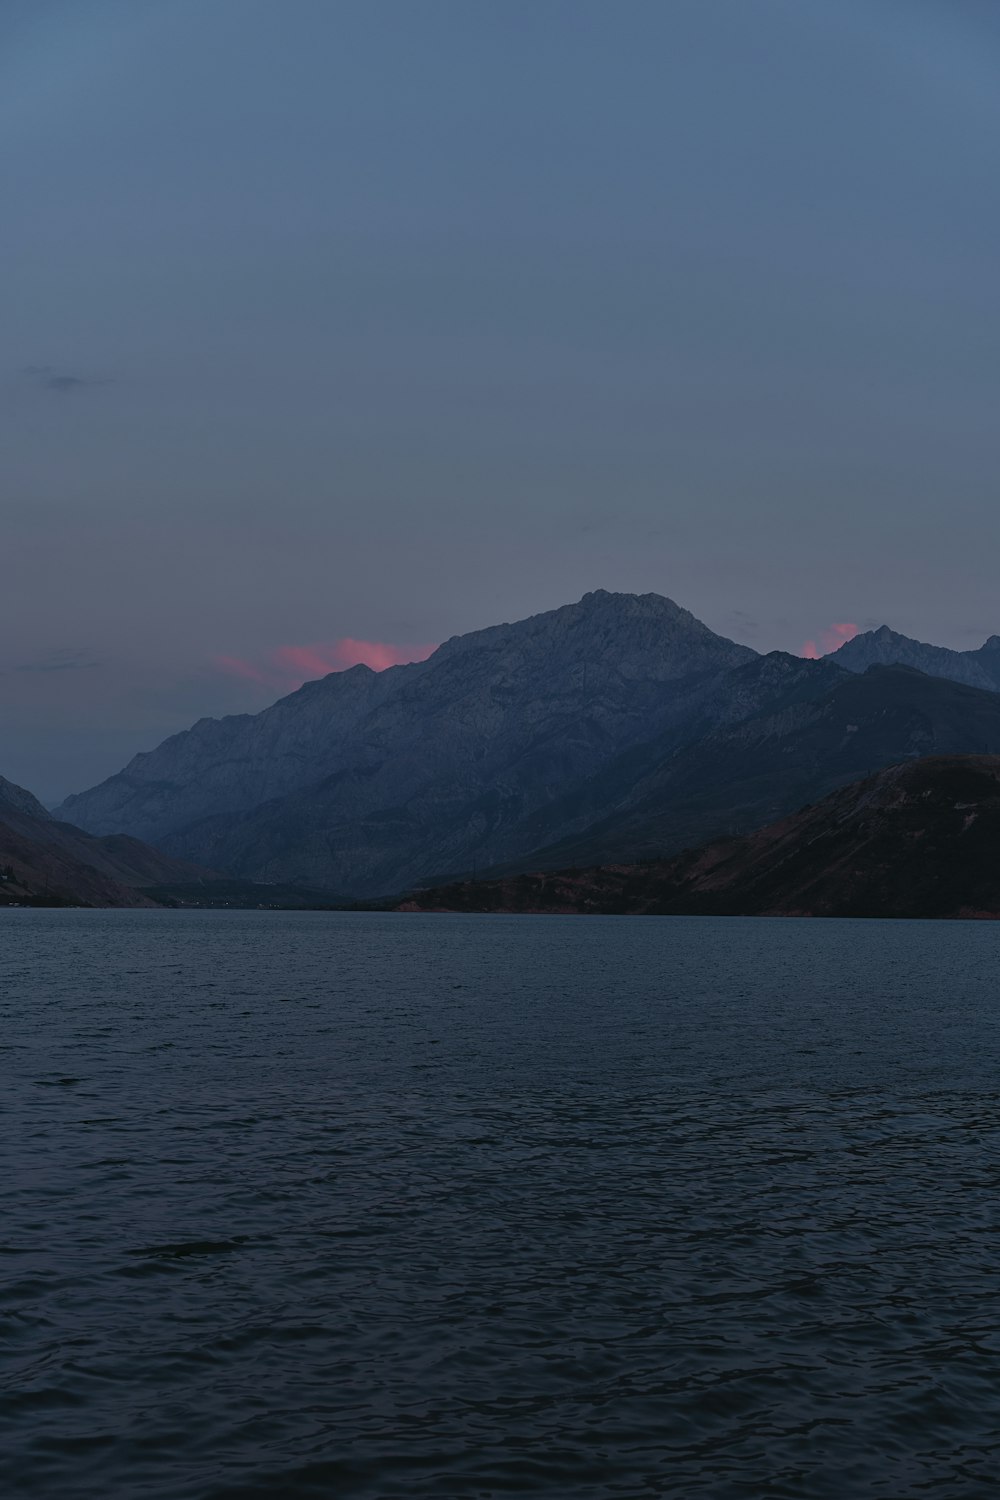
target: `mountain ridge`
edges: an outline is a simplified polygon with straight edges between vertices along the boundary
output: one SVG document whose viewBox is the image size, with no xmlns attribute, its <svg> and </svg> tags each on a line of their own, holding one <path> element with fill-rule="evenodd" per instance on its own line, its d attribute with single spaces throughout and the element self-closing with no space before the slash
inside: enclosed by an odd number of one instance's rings
<svg viewBox="0 0 1000 1500">
<path fill-rule="evenodd" d="M 366 898 L 470 870 L 491 871 L 667 853 L 732 829 L 756 827 L 892 759 L 933 751 L 969 752 L 1000 741 L 1000 697 L 986 671 L 995 654 L 1000 684 L 1000 646 L 963 654 L 921 644 L 881 627 L 815 662 L 776 651 L 763 655 L 718 635 L 669 598 L 593 591 L 571 605 L 448 639 L 427 660 L 376 673 L 363 665 L 307 683 L 257 714 L 200 720 L 96 787 L 68 799 L 56 812 L 99 834 L 127 833 L 241 880 L 286 883 Z M 885 665 L 883 657 L 910 656 L 909 663 Z"/>
<path fill-rule="evenodd" d="M 925 643 L 898 633 L 884 624 L 878 629 L 858 634 L 824 658 L 850 671 L 862 672 L 874 665 L 899 665 L 912 667 L 931 675 L 992 691 L 1000 691 L 1000 636 L 992 635 L 976 650 L 958 651 Z"/>
</svg>

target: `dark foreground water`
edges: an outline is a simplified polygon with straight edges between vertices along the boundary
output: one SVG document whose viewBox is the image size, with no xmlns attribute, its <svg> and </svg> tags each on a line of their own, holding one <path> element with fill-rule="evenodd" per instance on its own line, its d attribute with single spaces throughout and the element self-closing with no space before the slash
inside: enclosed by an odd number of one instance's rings
<svg viewBox="0 0 1000 1500">
<path fill-rule="evenodd" d="M 0 1494 L 70 1500 L 231 1500 L 237 1497 L 678 1497 L 869 1497 L 992 1497 L 1000 1481 L 1000 925 L 849 922 L 8 911 L 0 914 L 0 1419 Z"/>
</svg>

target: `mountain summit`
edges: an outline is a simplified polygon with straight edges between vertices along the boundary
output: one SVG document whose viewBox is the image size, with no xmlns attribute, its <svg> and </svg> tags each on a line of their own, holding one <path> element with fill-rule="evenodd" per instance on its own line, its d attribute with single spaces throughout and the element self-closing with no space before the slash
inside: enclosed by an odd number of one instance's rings
<svg viewBox="0 0 1000 1500">
<path fill-rule="evenodd" d="M 857 635 L 834 652 L 826 659 L 849 671 L 860 673 L 875 665 L 901 665 L 911 667 L 930 675 L 993 691 L 1000 690 L 1000 636 L 991 635 L 980 649 L 961 652 L 921 642 L 898 633 L 883 625 L 878 629 Z"/>
</svg>

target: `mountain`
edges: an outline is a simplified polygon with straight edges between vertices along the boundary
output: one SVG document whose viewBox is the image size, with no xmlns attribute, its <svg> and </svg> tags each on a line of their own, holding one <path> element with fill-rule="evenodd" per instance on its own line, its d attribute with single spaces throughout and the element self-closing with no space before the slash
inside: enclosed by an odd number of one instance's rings
<svg viewBox="0 0 1000 1500">
<path fill-rule="evenodd" d="M 665 862 L 523 875 L 420 892 L 402 905 L 400 910 L 787 916 L 1000 918 L 1000 756 L 933 757 L 887 768 L 747 837 L 720 841 Z"/>
<path fill-rule="evenodd" d="M 916 641 L 882 626 L 877 630 L 859 634 L 832 653 L 827 660 L 849 671 L 860 673 L 875 665 L 905 665 L 932 676 L 945 678 L 971 686 L 993 691 L 1000 690 L 1000 636 L 991 635 L 980 649 L 961 652 Z"/>
<path fill-rule="evenodd" d="M 721 835 L 752 830 L 882 765 L 935 752 L 968 753 L 1000 745 L 1000 699 L 987 669 L 1000 652 L 1000 637 L 973 653 L 946 652 L 879 630 L 816 662 L 776 652 L 763 656 L 719 636 L 667 598 L 597 592 L 561 609 L 449 640 L 426 661 L 377 673 L 361 666 L 309 683 L 259 714 L 206 719 L 131 762 L 119 775 L 65 802 L 59 814 L 99 835 L 129 834 L 242 881 L 275 882 L 364 899 L 473 872 L 495 873 L 661 856 Z M 908 653 L 949 672 L 865 665 L 865 653 Z M 948 680 L 959 670 L 977 676 L 977 686 Z"/>
<path fill-rule="evenodd" d="M 18 811 L 43 820 L 48 819 L 50 815 L 42 803 L 30 792 L 0 776 L 0 809 Z"/>
<path fill-rule="evenodd" d="M 170 883 L 214 880 L 214 872 L 171 858 L 131 837 L 121 836 L 100 838 L 54 818 L 30 793 L 0 777 L 0 904 L 33 904 L 107 906 L 151 906 L 158 903 L 143 893 L 143 888 Z"/>
<path fill-rule="evenodd" d="M 832 656 L 812 665 L 826 668 L 825 690 L 817 694 L 815 681 L 795 671 L 806 664 L 793 657 L 780 660 L 788 690 L 757 713 L 724 725 L 678 748 L 667 746 L 659 759 L 647 752 L 647 770 L 630 778 L 611 764 L 587 791 L 591 804 L 612 803 L 612 809 L 572 837 L 539 847 L 531 860 L 518 868 L 552 869 L 663 856 L 726 834 L 749 832 L 877 769 L 902 760 L 937 754 L 965 754 L 1000 748 L 1000 696 L 900 667 L 875 667 L 858 677 L 839 671 Z M 744 666 L 729 681 L 753 670 Z"/>
<path fill-rule="evenodd" d="M 408 881 L 476 861 L 484 864 L 526 853 L 524 821 L 637 743 L 681 740 L 690 722 L 711 717 L 719 681 L 729 670 L 756 661 L 756 653 L 719 636 L 669 599 L 597 592 L 561 609 L 449 640 L 424 662 L 375 673 L 361 666 L 307 684 L 260 714 L 201 721 L 92 790 L 66 800 L 59 814 L 96 833 L 128 833 L 159 844 L 173 854 L 253 879 L 284 881 L 363 895 L 397 889 Z"/>
</svg>

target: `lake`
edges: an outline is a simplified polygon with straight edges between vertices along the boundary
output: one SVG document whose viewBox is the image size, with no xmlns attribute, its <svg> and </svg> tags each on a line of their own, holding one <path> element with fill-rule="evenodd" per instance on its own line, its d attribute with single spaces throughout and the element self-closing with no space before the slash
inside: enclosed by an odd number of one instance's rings
<svg viewBox="0 0 1000 1500">
<path fill-rule="evenodd" d="M 0 911 L 0 1493 L 67 1500 L 198 1500 L 509 1496 L 841 1499 L 992 1496 L 1000 1466 L 1000 926 L 993 924 L 220 912 Z"/>
</svg>

